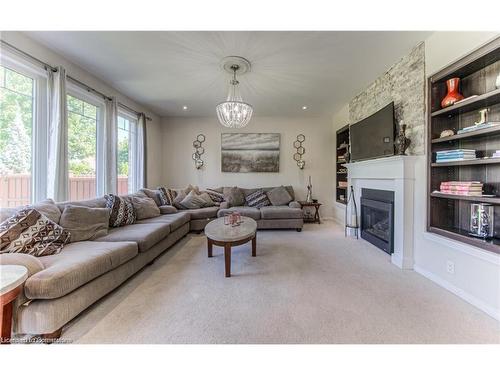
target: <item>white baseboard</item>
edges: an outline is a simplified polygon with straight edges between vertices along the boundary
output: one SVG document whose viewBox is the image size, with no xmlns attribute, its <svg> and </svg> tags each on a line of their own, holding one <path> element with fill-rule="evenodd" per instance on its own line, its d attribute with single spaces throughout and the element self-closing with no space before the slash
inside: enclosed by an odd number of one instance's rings
<svg viewBox="0 0 500 375">
<path fill-rule="evenodd" d="M 485 303 L 472 295 L 457 287 L 451 283 L 432 273 L 424 269 L 417 265 L 414 265 L 413 268 L 416 272 L 427 278 L 454 294 L 481 310 L 495 319 L 500 321 L 500 311 Z"/>
</svg>

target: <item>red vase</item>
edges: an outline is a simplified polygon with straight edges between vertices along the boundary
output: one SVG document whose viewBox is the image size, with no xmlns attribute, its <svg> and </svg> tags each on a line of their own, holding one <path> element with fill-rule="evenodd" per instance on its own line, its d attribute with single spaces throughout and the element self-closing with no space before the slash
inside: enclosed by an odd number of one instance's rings
<svg viewBox="0 0 500 375">
<path fill-rule="evenodd" d="M 441 107 L 444 108 L 452 105 L 458 101 L 464 99 L 464 96 L 459 93 L 458 90 L 459 86 L 460 78 L 452 78 L 446 81 L 448 92 L 447 94 L 441 102 Z"/>
</svg>

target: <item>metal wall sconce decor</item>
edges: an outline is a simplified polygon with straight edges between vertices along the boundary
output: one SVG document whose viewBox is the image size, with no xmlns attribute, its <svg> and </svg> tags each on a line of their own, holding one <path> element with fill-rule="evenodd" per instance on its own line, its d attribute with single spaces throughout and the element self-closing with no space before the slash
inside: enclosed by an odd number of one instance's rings
<svg viewBox="0 0 500 375">
<path fill-rule="evenodd" d="M 296 161 L 297 165 L 300 169 L 304 169 L 305 165 L 305 160 L 303 160 L 303 156 L 305 153 L 305 149 L 302 144 L 305 140 L 305 136 L 303 134 L 299 134 L 293 144 L 294 148 L 296 149 L 296 153 L 293 155 L 293 159 Z"/>
<path fill-rule="evenodd" d="M 198 134 L 195 141 L 193 141 L 193 146 L 195 150 L 195 151 L 192 155 L 196 169 L 200 169 L 204 164 L 203 160 L 201 159 L 201 155 L 205 154 L 204 153 L 204 148 L 202 147 L 202 143 L 204 142 L 206 138 L 203 134 Z"/>
</svg>

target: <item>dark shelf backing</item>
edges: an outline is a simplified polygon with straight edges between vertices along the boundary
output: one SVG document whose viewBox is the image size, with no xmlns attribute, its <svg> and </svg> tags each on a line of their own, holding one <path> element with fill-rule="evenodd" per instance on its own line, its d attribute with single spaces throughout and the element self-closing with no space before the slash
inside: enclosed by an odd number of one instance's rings
<svg viewBox="0 0 500 375">
<path fill-rule="evenodd" d="M 473 98 L 436 111 L 431 114 L 431 117 L 446 116 L 452 116 L 457 114 L 471 111 L 485 107 L 497 103 L 500 99 L 500 88 L 492 91 L 478 96 Z"/>
</svg>

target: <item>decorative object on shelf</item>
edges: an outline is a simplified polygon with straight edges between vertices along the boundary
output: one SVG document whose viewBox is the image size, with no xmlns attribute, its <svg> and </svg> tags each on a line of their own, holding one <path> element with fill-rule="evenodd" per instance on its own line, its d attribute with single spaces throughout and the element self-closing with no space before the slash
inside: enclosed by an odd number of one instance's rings
<svg viewBox="0 0 500 375">
<path fill-rule="evenodd" d="M 303 160 L 303 156 L 305 153 L 305 149 L 303 146 L 303 142 L 305 141 L 305 137 L 303 134 L 299 134 L 293 144 L 294 148 L 296 149 L 296 153 L 293 155 L 293 159 L 296 161 L 297 165 L 300 169 L 304 169 L 305 164 L 305 160 Z"/>
<path fill-rule="evenodd" d="M 279 172 L 280 140 L 280 133 L 221 133 L 221 168 L 222 172 L 232 172 L 236 173 L 251 172 Z"/>
<path fill-rule="evenodd" d="M 475 203 L 470 205 L 471 210 L 470 213 L 470 235 L 486 239 L 493 237 L 494 223 L 494 208 L 491 204 L 483 203 Z"/>
<path fill-rule="evenodd" d="M 344 153 L 343 157 L 346 163 L 349 163 L 350 159 L 350 154 L 348 150 L 347 150 L 345 154 Z"/>
<path fill-rule="evenodd" d="M 489 108 L 484 108 L 479 111 L 480 118 L 478 122 L 475 122 L 476 127 L 477 126 L 479 125 L 486 124 L 487 123 L 487 119 L 489 110 Z"/>
<path fill-rule="evenodd" d="M 464 97 L 464 96 L 459 93 L 459 88 L 460 78 L 455 77 L 448 80 L 446 82 L 448 92 L 441 102 L 441 107 L 444 108 L 448 107 L 465 98 Z"/>
<path fill-rule="evenodd" d="M 313 202 L 312 193 L 312 187 L 311 176 L 309 176 L 309 182 L 307 186 L 307 192 L 306 201 L 307 203 L 311 203 Z"/>
<path fill-rule="evenodd" d="M 353 185 L 350 188 L 350 193 L 348 194 L 348 198 L 346 203 L 345 216 L 345 236 L 347 236 L 347 232 L 348 228 L 355 230 L 356 239 L 359 239 L 359 226 L 358 222 L 357 207 L 354 192 Z"/>
<path fill-rule="evenodd" d="M 452 136 L 455 134 L 454 130 L 450 129 L 445 129 L 447 130 L 443 130 L 440 134 L 440 138 L 442 138 Z"/>
<path fill-rule="evenodd" d="M 396 141 L 397 151 L 398 155 L 406 155 L 406 151 L 408 147 L 409 147 L 411 143 L 410 139 L 406 137 L 406 129 L 407 125 L 400 121 L 398 135 Z"/>
<path fill-rule="evenodd" d="M 229 92 L 226 101 L 223 102 L 217 105 L 216 110 L 219 121 L 224 126 L 230 128 L 241 128 L 246 126 L 250 121 L 253 111 L 253 107 L 249 104 L 243 101 L 240 92 L 239 94 L 237 75 L 242 75 L 251 70 L 251 64 L 247 59 L 237 56 L 228 56 L 222 60 L 222 68 L 233 75 L 230 84 Z"/>
<path fill-rule="evenodd" d="M 206 138 L 203 134 L 199 134 L 193 142 L 193 147 L 195 148 L 195 152 L 192 155 L 196 169 L 200 169 L 204 164 L 203 159 L 202 161 L 201 157 L 204 153 L 204 148 L 202 147 L 202 143 L 204 142 Z"/>
</svg>

